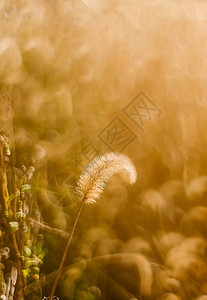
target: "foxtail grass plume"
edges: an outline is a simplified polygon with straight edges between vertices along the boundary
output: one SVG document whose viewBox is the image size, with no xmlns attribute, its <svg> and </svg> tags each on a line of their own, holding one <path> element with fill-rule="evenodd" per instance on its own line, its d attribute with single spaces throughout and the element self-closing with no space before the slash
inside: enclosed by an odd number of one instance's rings
<svg viewBox="0 0 207 300">
<path fill-rule="evenodd" d="M 136 170 L 134 165 L 128 157 L 124 155 L 116 153 L 109 153 L 93 159 L 85 169 L 81 175 L 77 183 L 77 193 L 82 202 L 79 209 L 69 236 L 67 242 L 61 261 L 59 267 L 56 277 L 54 281 L 49 299 L 52 300 L 59 280 L 68 250 L 70 246 L 75 230 L 77 224 L 81 214 L 83 207 L 85 203 L 94 203 L 100 196 L 106 184 L 109 180 L 113 174 L 121 172 L 127 173 L 129 179 L 129 183 L 132 184 L 136 181 L 137 175 Z"/>
<path fill-rule="evenodd" d="M 114 174 L 121 172 L 126 172 L 130 184 L 136 183 L 137 173 L 135 167 L 131 160 L 126 156 L 122 154 L 116 153 L 111 152 L 100 156 L 95 158 L 90 162 L 81 175 L 77 183 L 77 191 L 79 199 L 85 202 L 90 204 L 95 203 L 100 196 L 106 184 Z"/>
</svg>

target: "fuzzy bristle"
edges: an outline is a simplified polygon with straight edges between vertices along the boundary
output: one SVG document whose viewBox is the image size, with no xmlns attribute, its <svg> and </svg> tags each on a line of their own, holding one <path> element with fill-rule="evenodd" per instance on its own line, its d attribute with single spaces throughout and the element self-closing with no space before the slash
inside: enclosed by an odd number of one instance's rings
<svg viewBox="0 0 207 300">
<path fill-rule="evenodd" d="M 80 199 L 90 204 L 95 202 L 100 196 L 106 184 L 114 174 L 121 172 L 127 173 L 129 179 L 129 183 L 131 184 L 135 183 L 137 177 L 137 173 L 134 165 L 130 159 L 126 156 L 122 154 L 115 153 L 111 152 L 113 153 L 108 153 L 98 157 L 94 158 L 91 163 L 90 162 L 81 175 L 77 183 L 77 192 Z"/>
</svg>

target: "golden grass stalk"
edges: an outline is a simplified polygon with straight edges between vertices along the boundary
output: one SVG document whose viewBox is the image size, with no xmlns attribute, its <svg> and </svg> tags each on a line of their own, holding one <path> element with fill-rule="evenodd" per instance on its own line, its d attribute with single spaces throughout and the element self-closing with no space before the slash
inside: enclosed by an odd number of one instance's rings
<svg viewBox="0 0 207 300">
<path fill-rule="evenodd" d="M 77 183 L 77 197 L 81 200 L 81 204 L 73 225 L 72 229 L 68 238 L 66 246 L 58 269 L 56 277 L 53 284 L 50 296 L 50 300 L 52 300 L 58 283 L 68 250 L 72 240 L 74 232 L 84 205 L 86 203 L 90 204 L 95 203 L 100 196 L 103 191 L 106 184 L 115 173 L 123 172 L 127 174 L 130 184 L 135 183 L 137 177 L 137 173 L 134 165 L 130 159 L 125 155 L 111 152 L 113 153 L 108 153 L 92 160 L 85 169 L 81 175 Z"/>
</svg>

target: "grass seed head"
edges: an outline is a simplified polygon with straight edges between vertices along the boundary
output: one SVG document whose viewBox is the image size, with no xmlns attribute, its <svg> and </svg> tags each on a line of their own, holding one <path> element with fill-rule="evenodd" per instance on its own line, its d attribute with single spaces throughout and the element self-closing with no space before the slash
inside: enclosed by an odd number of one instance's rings
<svg viewBox="0 0 207 300">
<path fill-rule="evenodd" d="M 137 174 L 135 167 L 131 160 L 126 156 L 122 154 L 116 153 L 111 152 L 95 158 L 89 163 L 81 175 L 77 183 L 77 189 L 78 197 L 85 202 L 90 204 L 95 203 L 98 198 L 99 198 L 107 183 L 114 174 L 121 172 L 125 172 L 128 176 L 128 181 L 131 185 L 136 182 Z"/>
</svg>

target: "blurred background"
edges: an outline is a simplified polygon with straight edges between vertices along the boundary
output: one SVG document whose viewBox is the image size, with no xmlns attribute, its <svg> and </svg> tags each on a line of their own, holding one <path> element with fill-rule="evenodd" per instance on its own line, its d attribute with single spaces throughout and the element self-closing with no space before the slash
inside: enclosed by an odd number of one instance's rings
<svg viewBox="0 0 207 300">
<path fill-rule="evenodd" d="M 207 188 L 206 140 L 207 94 L 206 76 L 207 62 L 207 3 L 202 0 L 178 1 L 102 0 L 60 0 L 56 1 L 42 0 L 5 0 L 0 2 L 0 130 L 8 135 L 12 149 L 15 153 L 17 167 L 28 161 L 34 161 L 36 172 L 36 186 L 37 200 L 44 224 L 60 230 L 56 232 L 42 229 L 47 251 L 41 271 L 43 296 L 49 296 L 54 277 L 64 250 L 68 233 L 71 229 L 79 204 L 75 198 L 76 181 L 87 163 L 97 155 L 111 151 L 120 152 L 130 157 L 136 166 L 138 178 L 133 186 L 126 185 L 118 174 L 112 178 L 99 201 L 94 206 L 85 206 L 76 230 L 70 252 L 65 263 L 65 268 L 55 294 L 62 300 L 131 299 L 207 299 L 207 251 L 206 230 L 207 206 L 206 202 Z"/>
</svg>

